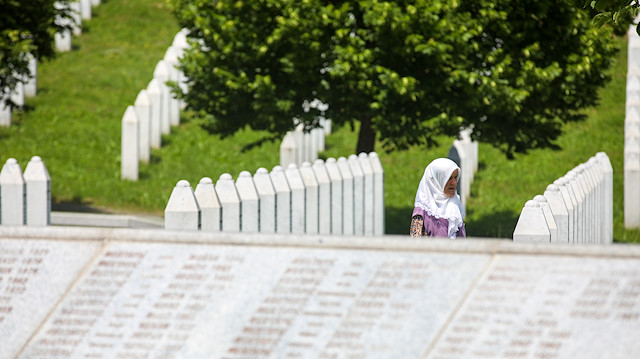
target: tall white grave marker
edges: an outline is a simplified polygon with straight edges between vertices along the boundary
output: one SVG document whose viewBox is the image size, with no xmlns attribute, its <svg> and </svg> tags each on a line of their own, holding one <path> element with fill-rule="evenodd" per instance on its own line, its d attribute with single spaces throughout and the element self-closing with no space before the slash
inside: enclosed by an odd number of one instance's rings
<svg viewBox="0 0 640 359">
<path fill-rule="evenodd" d="M 354 220 L 354 235 L 364 235 L 364 208 L 365 204 L 364 199 L 365 192 L 364 191 L 364 173 L 357 156 L 351 154 L 348 158 L 349 167 L 353 176 L 353 194 L 354 204 L 353 208 Z"/>
<path fill-rule="evenodd" d="M 27 165 L 24 172 L 24 178 L 26 185 L 26 224 L 29 226 L 48 226 L 50 223 L 51 201 L 51 180 L 45 165 L 39 156 L 33 156 Z"/>
<path fill-rule="evenodd" d="M 342 186 L 343 194 L 343 234 L 348 235 L 354 235 L 354 177 L 346 157 L 338 157 L 337 163 L 343 182 L 343 188 Z"/>
<path fill-rule="evenodd" d="M 305 223 L 306 215 L 305 211 L 306 207 L 305 192 L 305 186 L 299 171 L 295 164 L 290 164 L 285 171 L 285 175 L 291 191 L 291 233 L 300 234 L 305 233 Z"/>
<path fill-rule="evenodd" d="M 151 122 L 151 102 L 148 93 L 146 89 L 142 89 L 138 94 L 134 104 L 139 121 L 140 128 L 139 133 L 139 151 L 140 161 L 148 164 L 150 160 Z"/>
<path fill-rule="evenodd" d="M 374 235 L 374 201 L 375 197 L 374 184 L 374 173 L 369 157 L 366 153 L 359 153 L 358 158 L 363 172 L 364 178 L 364 218 L 363 222 L 364 230 L 364 235 L 369 236 Z"/>
<path fill-rule="evenodd" d="M 176 185 L 172 192 L 165 210 L 165 229 L 172 230 L 198 231 L 200 228 L 200 209 L 194 193 L 188 181 L 184 180 L 180 180 Z"/>
<path fill-rule="evenodd" d="M 335 158 L 330 158 L 326 160 L 325 166 L 331 182 L 331 234 L 343 234 L 343 180 Z"/>
<path fill-rule="evenodd" d="M 310 162 L 304 162 L 299 169 L 300 174 L 304 184 L 306 196 L 305 197 L 305 211 L 306 215 L 305 220 L 306 225 L 305 228 L 305 233 L 310 234 L 317 234 L 319 230 L 318 224 L 319 222 L 319 185 L 312 168 Z"/>
<path fill-rule="evenodd" d="M 159 149 L 161 147 L 162 129 L 162 116 L 163 98 L 160 80 L 156 79 L 152 79 L 147 86 L 147 93 L 150 103 L 150 146 L 155 149 Z"/>
<path fill-rule="evenodd" d="M 319 234 L 331 234 L 331 221 L 332 217 L 331 212 L 332 207 L 331 204 L 331 180 L 323 160 L 317 159 L 312 166 L 315 176 L 318 182 L 318 191 L 319 203 L 318 207 L 319 221 Z M 322 132 L 323 136 L 324 132 Z"/>
<path fill-rule="evenodd" d="M 4 225 L 19 226 L 24 225 L 25 221 L 25 183 L 21 168 L 16 159 L 10 157 L 3 166 L 0 172 L 0 224 Z"/>
<path fill-rule="evenodd" d="M 194 192 L 195 197 L 200 208 L 201 220 L 201 230 L 205 232 L 221 232 L 222 211 L 222 207 L 216 193 L 212 179 L 208 177 L 204 177 L 199 182 Z"/>
<path fill-rule="evenodd" d="M 291 191 L 284 171 L 281 166 L 275 166 L 270 173 L 269 176 L 276 192 L 276 233 L 291 233 Z"/>
<path fill-rule="evenodd" d="M 161 118 L 161 130 L 163 134 L 169 134 L 171 129 L 171 103 L 170 98 L 171 96 L 169 88 L 165 83 L 170 80 L 168 66 L 164 60 L 160 60 L 157 64 L 153 73 L 153 77 L 159 81 L 159 85 L 161 92 L 161 99 L 162 97 L 160 114 Z"/>
<path fill-rule="evenodd" d="M 531 200 L 526 202 L 516 225 L 513 235 L 513 242 L 539 242 L 550 243 L 551 239 L 550 234 L 544 214 L 542 209 L 537 201 Z"/>
<path fill-rule="evenodd" d="M 260 216 L 259 215 L 259 198 L 250 172 L 246 171 L 242 171 L 239 175 L 236 181 L 236 187 L 241 203 L 241 231 L 254 233 L 259 231 L 260 226 L 259 221 Z"/>
<path fill-rule="evenodd" d="M 139 138 L 139 121 L 134 106 L 128 106 L 123 117 L 122 122 L 121 153 L 121 179 L 124 179 L 137 181 L 139 172 L 139 146 L 138 142 Z"/>
<path fill-rule="evenodd" d="M 227 173 L 223 173 L 219 178 L 215 186 L 216 192 L 222 206 L 222 232 L 240 232 L 241 228 L 241 203 L 235 184 L 231 175 Z"/>
<path fill-rule="evenodd" d="M 260 228 L 260 232 L 265 233 L 275 233 L 276 229 L 276 192 L 272 183 L 267 169 L 260 167 L 254 175 L 253 180 L 259 198 Z"/>
<path fill-rule="evenodd" d="M 374 175 L 374 230 L 375 235 L 380 236 L 384 235 L 384 217 L 384 171 L 380 160 L 377 153 L 373 152 L 368 154 L 373 169 Z"/>
</svg>

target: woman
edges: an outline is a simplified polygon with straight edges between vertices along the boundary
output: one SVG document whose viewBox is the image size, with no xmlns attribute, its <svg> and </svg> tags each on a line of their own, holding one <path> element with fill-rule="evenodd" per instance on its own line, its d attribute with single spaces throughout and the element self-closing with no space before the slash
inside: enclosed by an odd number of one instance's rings
<svg viewBox="0 0 640 359">
<path fill-rule="evenodd" d="M 461 171 L 456 163 L 446 158 L 439 158 L 432 161 L 426 168 L 418 188 L 416 195 L 410 230 L 411 237 L 418 237 L 422 236 L 455 238 L 466 237 L 466 233 L 463 221 L 464 213 L 459 195 L 455 192 Z"/>
</svg>

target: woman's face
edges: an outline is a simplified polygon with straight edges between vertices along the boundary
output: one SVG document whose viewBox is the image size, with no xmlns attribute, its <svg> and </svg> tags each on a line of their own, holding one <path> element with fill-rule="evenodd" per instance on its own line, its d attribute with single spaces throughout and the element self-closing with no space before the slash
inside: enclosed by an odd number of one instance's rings
<svg viewBox="0 0 640 359">
<path fill-rule="evenodd" d="M 456 193 L 456 189 L 458 181 L 457 179 L 458 177 L 458 169 L 454 170 L 454 171 L 444 187 L 444 194 L 448 197 L 453 197 Z"/>
</svg>

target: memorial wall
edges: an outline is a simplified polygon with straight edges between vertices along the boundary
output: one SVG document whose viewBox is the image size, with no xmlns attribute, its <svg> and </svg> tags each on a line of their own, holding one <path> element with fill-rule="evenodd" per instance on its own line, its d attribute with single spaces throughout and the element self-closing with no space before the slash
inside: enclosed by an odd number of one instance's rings
<svg viewBox="0 0 640 359">
<path fill-rule="evenodd" d="M 37 228 L 0 226 L 0 358 L 504 358 L 632 358 L 640 355 L 640 247 L 619 245 L 578 247 L 520 244 L 502 240 L 412 240 L 401 235 L 381 238 L 277 235 L 208 234 L 165 231 L 55 227 Z"/>
</svg>

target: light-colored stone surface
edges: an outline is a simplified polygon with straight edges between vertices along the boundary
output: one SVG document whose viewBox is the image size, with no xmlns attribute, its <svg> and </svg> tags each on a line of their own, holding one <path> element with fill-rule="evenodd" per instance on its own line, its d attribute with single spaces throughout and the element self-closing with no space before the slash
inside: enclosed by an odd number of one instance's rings
<svg viewBox="0 0 640 359">
<path fill-rule="evenodd" d="M 164 213 L 165 217 L 165 229 L 172 230 L 185 230 L 196 231 L 200 229 L 200 209 L 193 190 L 188 181 L 184 180 L 180 180 L 173 189 Z"/>
<path fill-rule="evenodd" d="M 140 162 L 149 163 L 150 159 L 151 137 L 151 101 L 146 89 L 142 89 L 138 94 L 134 103 L 135 109 L 140 123 L 139 142 L 139 150 Z"/>
<path fill-rule="evenodd" d="M 640 247 L 627 245 L 589 246 L 519 244 L 504 240 L 463 239 L 459 240 L 412 240 L 405 236 L 319 236 L 265 235 L 52 227 L 0 227 L 0 288 L 22 288 L 0 295 L 0 328 L 4 339 L 0 352 L 2 358 L 119 358 L 132 357 L 161 358 L 322 358 L 326 357 L 411 358 L 634 358 L 640 354 L 640 279 L 636 273 L 640 263 Z"/>
<path fill-rule="evenodd" d="M 250 172 L 246 171 L 242 171 L 239 175 L 236 181 L 236 187 L 241 203 L 241 232 L 258 232 L 259 228 L 259 198 Z"/>
<path fill-rule="evenodd" d="M 365 205 L 364 196 L 364 173 L 357 156 L 355 155 L 350 155 L 347 160 L 350 169 L 353 176 L 353 213 L 354 235 L 360 235 L 364 234 L 364 209 Z"/>
<path fill-rule="evenodd" d="M 291 192 L 291 233 L 301 234 L 305 232 L 305 207 L 306 199 L 304 182 L 296 165 L 291 163 L 284 172 Z"/>
<path fill-rule="evenodd" d="M 154 79 L 158 80 L 161 93 L 160 125 L 162 134 L 169 134 L 171 130 L 171 102 L 170 100 L 171 96 L 169 88 L 165 83 L 170 80 L 168 66 L 165 60 L 160 60 L 157 64 L 154 70 L 153 77 Z"/>
<path fill-rule="evenodd" d="M 305 189 L 306 194 L 305 197 L 305 233 L 310 234 L 317 234 L 319 229 L 318 225 L 319 221 L 319 185 L 311 165 L 309 162 L 305 162 L 300 166 L 299 170 Z"/>
<path fill-rule="evenodd" d="M 331 234 L 331 222 L 332 216 L 331 212 L 332 208 L 331 187 L 331 181 L 323 160 L 317 158 L 312 167 L 318 183 L 318 195 L 319 199 L 318 208 L 319 234 Z M 320 128 L 320 133 L 324 138 L 324 131 Z"/>
<path fill-rule="evenodd" d="M 290 188 L 284 171 L 281 166 L 275 166 L 269 174 L 272 183 L 276 192 L 276 233 L 291 233 L 291 199 L 292 197 Z"/>
<path fill-rule="evenodd" d="M 331 233 L 336 234 L 342 234 L 343 228 L 343 180 L 335 158 L 328 158 L 325 164 L 326 169 L 331 181 Z"/>
<path fill-rule="evenodd" d="M 534 242 L 551 243 L 551 236 L 543 210 L 538 202 L 533 200 L 531 200 L 526 202 L 514 230 L 513 237 L 513 242 Z"/>
<path fill-rule="evenodd" d="M 2 340 L 0 347 L 0 358 L 14 358 L 22 347 L 38 328 L 75 280 L 92 257 L 101 248 L 101 243 L 96 241 L 57 241 L 30 239 L 28 240 L 0 239 L 0 336 Z"/>
<path fill-rule="evenodd" d="M 241 227 L 240 219 L 241 207 L 241 202 L 232 177 L 229 173 L 223 173 L 219 178 L 215 185 L 216 192 L 222 206 L 222 231 L 229 232 L 239 232 Z"/>
<path fill-rule="evenodd" d="M 343 201 L 343 219 L 342 223 L 343 227 L 343 234 L 354 234 L 354 178 L 347 160 L 345 157 L 339 157 L 337 161 L 337 165 L 341 175 L 343 182 L 342 190 L 343 196 L 342 195 Z"/>
<path fill-rule="evenodd" d="M 17 160 L 13 158 L 9 158 L 3 166 L 0 172 L 0 224 L 5 225 L 23 225 L 25 222 L 24 214 L 25 182 L 23 177 L 22 170 Z"/>
<path fill-rule="evenodd" d="M 194 194 L 200 209 L 201 229 L 202 231 L 213 232 L 221 232 L 222 210 L 222 205 L 221 205 L 214 187 L 212 179 L 208 177 L 204 177 L 199 182 L 195 189 Z"/>
<path fill-rule="evenodd" d="M 150 109 L 151 114 L 150 131 L 150 147 L 157 149 L 161 147 L 162 127 L 162 90 L 160 81 L 156 79 L 152 79 L 147 86 L 147 93 L 151 104 Z"/>
<path fill-rule="evenodd" d="M 374 211 L 375 207 L 374 202 L 375 197 L 374 184 L 374 175 L 373 168 L 369 159 L 369 156 L 365 153 L 359 153 L 358 157 L 363 173 L 364 204 L 363 213 L 363 227 L 364 235 L 374 235 Z"/>
<path fill-rule="evenodd" d="M 374 234 L 380 236 L 384 235 L 385 224 L 384 201 L 384 171 L 378 155 L 374 152 L 369 153 L 369 157 L 374 174 L 374 191 L 375 195 L 374 206 Z"/>
</svg>

